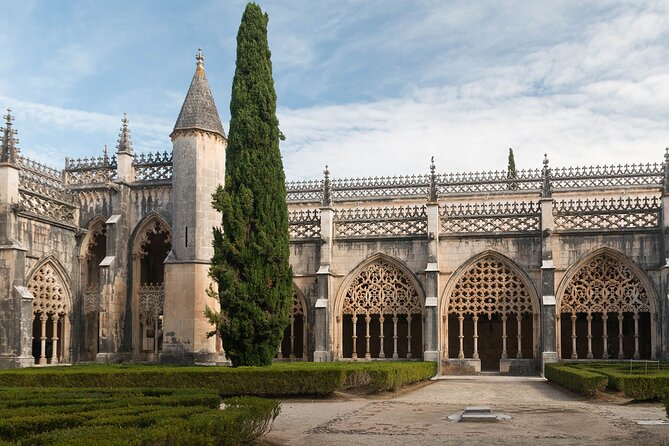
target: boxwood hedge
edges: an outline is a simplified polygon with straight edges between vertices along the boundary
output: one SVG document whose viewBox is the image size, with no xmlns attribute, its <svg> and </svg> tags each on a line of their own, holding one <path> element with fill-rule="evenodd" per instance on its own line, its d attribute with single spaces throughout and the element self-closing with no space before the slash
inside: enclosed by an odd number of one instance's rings
<svg viewBox="0 0 669 446">
<path fill-rule="evenodd" d="M 608 382 L 607 377 L 599 373 L 574 367 L 569 364 L 550 363 L 545 365 L 544 374 L 547 379 L 591 398 L 604 390 Z"/>
</svg>

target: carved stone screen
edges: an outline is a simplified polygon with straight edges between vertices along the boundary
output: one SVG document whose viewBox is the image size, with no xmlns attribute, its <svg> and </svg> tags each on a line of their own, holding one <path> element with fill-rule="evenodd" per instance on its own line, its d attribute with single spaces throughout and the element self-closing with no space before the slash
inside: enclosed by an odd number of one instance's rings
<svg viewBox="0 0 669 446">
<path fill-rule="evenodd" d="M 509 358 L 533 358 L 534 312 L 530 291 L 513 268 L 496 256 L 488 255 L 475 262 L 460 276 L 449 294 L 447 326 L 445 331 L 448 335 L 444 348 L 450 358 L 465 358 L 480 359 L 482 369 L 499 369 L 499 360 Z"/>
<path fill-rule="evenodd" d="M 604 253 L 593 258 L 576 272 L 567 285 L 559 303 L 561 354 L 562 358 L 579 359 L 603 358 L 634 359 L 651 357 L 651 307 L 649 295 L 640 280 L 624 262 L 608 254 Z"/>
<path fill-rule="evenodd" d="M 342 357 L 357 359 L 359 354 L 367 358 L 409 358 L 422 356 L 422 307 L 418 293 L 411 279 L 395 265 L 383 260 L 377 260 L 360 271 L 350 284 L 344 298 L 342 310 Z"/>
<path fill-rule="evenodd" d="M 37 363 L 41 365 L 48 364 L 56 364 L 63 361 L 64 348 L 65 325 L 67 321 L 67 316 L 70 310 L 66 284 L 51 262 L 46 262 L 33 274 L 28 283 L 28 288 L 34 296 L 33 307 L 33 354 Z"/>
</svg>

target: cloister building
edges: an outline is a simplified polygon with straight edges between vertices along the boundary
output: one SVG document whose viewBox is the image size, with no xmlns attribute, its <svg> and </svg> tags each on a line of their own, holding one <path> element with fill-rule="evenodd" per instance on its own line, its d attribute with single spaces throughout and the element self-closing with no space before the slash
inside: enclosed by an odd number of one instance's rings
<svg viewBox="0 0 669 446">
<path fill-rule="evenodd" d="M 286 183 L 294 277 L 293 312 L 276 360 L 316 361 L 421 359 L 440 362 L 442 374 L 492 370 L 507 373 L 537 373 L 545 361 L 598 359 L 669 359 L 669 260 L 667 233 L 669 225 L 669 152 L 661 162 L 620 166 L 552 167 L 547 157 L 538 168 L 511 172 L 438 173 L 433 162 L 422 175 L 355 179 L 331 179 L 327 167 L 321 179 Z M 226 136 L 206 78 L 202 54 L 172 134 L 172 151 L 138 155 L 133 151 L 128 117 L 124 116 L 115 152 L 82 159 L 67 159 L 62 172 L 24 157 L 17 150 L 12 113 L 6 114 L 0 158 L 0 368 L 79 362 L 142 361 L 225 363 L 224 344 L 205 335 L 211 329 L 203 315 L 204 307 L 217 305 L 206 293 L 211 281 L 207 274 L 212 253 L 212 227 L 220 224 L 220 216 L 210 206 L 212 191 L 224 181 Z"/>
</svg>

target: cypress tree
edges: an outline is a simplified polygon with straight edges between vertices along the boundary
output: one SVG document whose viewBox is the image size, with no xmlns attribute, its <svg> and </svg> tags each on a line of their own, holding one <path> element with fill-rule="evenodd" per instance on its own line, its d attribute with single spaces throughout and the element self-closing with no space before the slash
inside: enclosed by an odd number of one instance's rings
<svg viewBox="0 0 669 446">
<path fill-rule="evenodd" d="M 510 180 L 509 185 L 509 189 L 516 189 L 518 184 L 514 181 L 517 177 L 514 154 L 512 148 L 509 148 L 508 162 L 507 173 L 507 179 Z"/>
<path fill-rule="evenodd" d="M 237 57 L 230 104 L 231 117 L 226 154 L 226 174 L 224 187 L 219 186 L 213 197 L 213 206 L 222 213 L 222 230 L 214 228 L 214 253 L 210 274 L 218 283 L 218 296 L 221 306 L 220 314 L 207 313 L 216 322 L 227 354 L 233 365 L 269 365 L 277 351 L 289 319 L 289 313 L 292 301 L 292 273 L 289 263 L 289 242 L 285 178 L 279 146 L 280 133 L 276 110 L 276 100 L 267 35 L 268 17 L 257 4 L 248 3 L 244 12 L 237 37 Z"/>
</svg>

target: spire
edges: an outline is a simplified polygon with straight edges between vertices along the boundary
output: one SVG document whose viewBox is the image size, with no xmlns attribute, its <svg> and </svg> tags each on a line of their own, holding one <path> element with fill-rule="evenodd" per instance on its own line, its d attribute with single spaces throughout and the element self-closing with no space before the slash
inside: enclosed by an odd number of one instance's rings
<svg viewBox="0 0 669 446">
<path fill-rule="evenodd" d="M 129 121 L 125 112 L 122 119 L 122 126 L 120 130 L 119 137 L 117 143 L 117 153 L 132 154 L 132 144 L 130 135 L 130 131 L 128 127 Z"/>
<path fill-rule="evenodd" d="M 196 56 L 197 63 L 197 67 L 171 136 L 181 130 L 200 130 L 215 133 L 225 137 L 225 133 L 204 71 L 204 56 L 200 48 Z"/>
<path fill-rule="evenodd" d="M 11 109 L 7 109 L 7 113 L 4 117 L 5 121 L 5 127 L 1 129 L 2 131 L 2 136 L 0 158 L 0 163 L 5 163 L 16 164 L 18 148 L 17 147 L 18 141 L 15 137 L 17 132 L 12 127 L 12 123 L 14 119 L 11 113 Z"/>
</svg>

